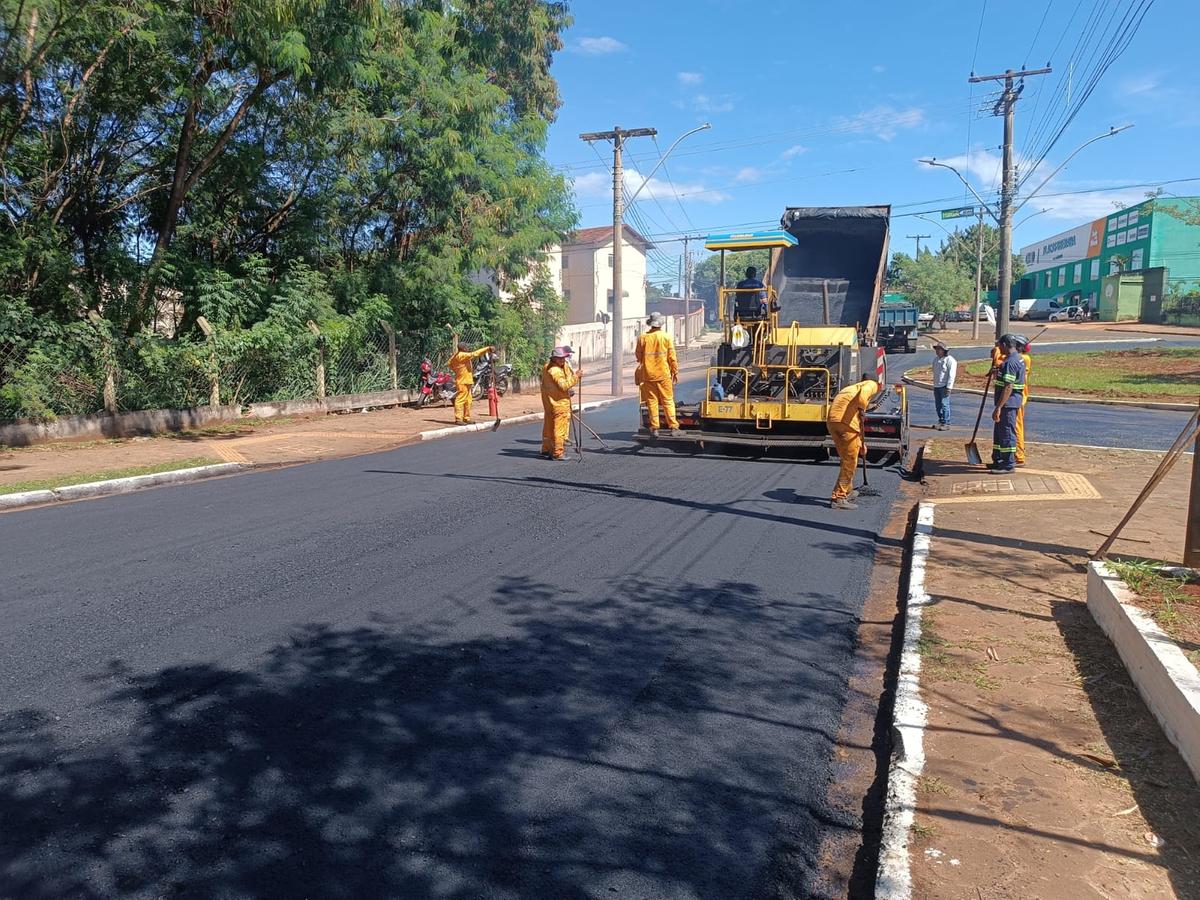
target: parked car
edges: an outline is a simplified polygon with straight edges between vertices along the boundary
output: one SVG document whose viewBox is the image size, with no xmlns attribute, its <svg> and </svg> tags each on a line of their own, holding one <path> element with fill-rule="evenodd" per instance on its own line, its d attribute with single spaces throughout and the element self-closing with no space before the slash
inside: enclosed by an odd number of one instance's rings
<svg viewBox="0 0 1200 900">
<path fill-rule="evenodd" d="M 1060 306 L 1059 300 L 1053 298 L 1041 298 L 1036 300 L 1021 313 L 1020 318 L 1026 320 L 1049 319 L 1052 315 L 1067 307 Z"/>
<path fill-rule="evenodd" d="M 1075 305 L 1061 308 L 1051 313 L 1049 317 L 1049 322 L 1084 321 L 1086 318 L 1082 306 Z"/>
</svg>

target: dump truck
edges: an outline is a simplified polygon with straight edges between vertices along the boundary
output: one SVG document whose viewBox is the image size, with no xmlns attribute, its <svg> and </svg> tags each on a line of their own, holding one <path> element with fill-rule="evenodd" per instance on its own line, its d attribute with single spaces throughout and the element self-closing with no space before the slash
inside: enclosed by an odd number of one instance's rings
<svg viewBox="0 0 1200 900">
<path fill-rule="evenodd" d="M 869 459 L 907 455 L 909 436 L 907 400 L 902 387 L 886 385 L 886 349 L 877 343 L 876 332 L 888 247 L 890 209 L 889 205 L 846 207 L 791 207 L 784 211 L 778 231 L 710 235 L 705 248 L 721 253 L 721 285 L 725 285 L 724 256 L 725 251 L 769 249 L 770 258 L 764 289 L 719 287 L 717 301 L 724 337 L 706 373 L 704 390 L 697 403 L 677 403 L 679 431 L 650 433 L 645 412 L 635 440 L 644 445 L 659 445 L 676 450 L 747 448 L 759 451 L 814 451 L 823 458 L 833 446 L 825 425 L 832 399 L 840 389 L 869 376 L 884 386 L 866 417 L 865 432 Z"/>
<path fill-rule="evenodd" d="M 916 351 L 919 326 L 919 311 L 916 306 L 904 302 L 894 303 L 885 301 L 880 308 L 876 332 L 877 341 L 888 350 L 912 353 Z"/>
</svg>

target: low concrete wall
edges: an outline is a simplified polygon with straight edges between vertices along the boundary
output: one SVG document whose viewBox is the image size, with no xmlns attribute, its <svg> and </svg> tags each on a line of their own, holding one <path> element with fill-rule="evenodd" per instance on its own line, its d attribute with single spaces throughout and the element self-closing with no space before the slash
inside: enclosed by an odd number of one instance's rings
<svg viewBox="0 0 1200 900">
<path fill-rule="evenodd" d="M 241 415 L 240 409 L 234 406 L 202 407 L 174 410 L 143 410 L 110 414 L 104 413 L 81 416 L 69 416 L 50 421 L 20 420 L 0 425 L 0 445 L 19 447 L 55 441 L 124 437 L 153 434 L 197 428 L 213 423 L 237 420 Z"/>
<path fill-rule="evenodd" d="M 369 407 L 386 407 L 403 405 L 417 402 L 419 392 L 406 390 L 386 391 L 326 397 L 324 400 L 310 399 L 287 401 L 273 401 L 249 404 L 246 408 L 246 416 L 266 418 L 284 415 L 300 415 L 350 411 L 358 410 Z"/>
<path fill-rule="evenodd" d="M 1149 615 L 1131 603 L 1132 595 L 1124 582 L 1101 562 L 1091 562 L 1087 577 L 1087 605 L 1094 618 L 1112 642 L 1142 697 L 1173 745 L 1177 747 L 1196 779 L 1200 782 L 1200 674 L 1171 638 L 1162 631 Z"/>
</svg>

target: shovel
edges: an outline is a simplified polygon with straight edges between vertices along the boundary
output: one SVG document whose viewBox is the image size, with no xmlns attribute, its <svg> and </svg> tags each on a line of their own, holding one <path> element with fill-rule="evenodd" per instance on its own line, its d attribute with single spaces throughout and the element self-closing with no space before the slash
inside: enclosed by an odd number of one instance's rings
<svg viewBox="0 0 1200 900">
<path fill-rule="evenodd" d="M 981 399 L 979 410 L 971 439 L 965 446 L 965 450 L 968 463 L 975 465 L 981 465 L 983 461 L 976 443 L 976 439 L 983 412 L 989 395 L 989 391 L 993 374 L 989 371 Z"/>
</svg>

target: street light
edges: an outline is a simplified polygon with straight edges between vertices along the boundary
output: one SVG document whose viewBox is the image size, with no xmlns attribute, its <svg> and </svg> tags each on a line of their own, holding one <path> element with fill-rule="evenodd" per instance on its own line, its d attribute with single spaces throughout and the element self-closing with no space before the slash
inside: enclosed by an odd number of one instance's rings
<svg viewBox="0 0 1200 900">
<path fill-rule="evenodd" d="M 632 206 L 637 197 L 649 182 L 653 176 L 664 163 L 678 145 L 686 138 L 701 131 L 710 129 L 712 127 L 710 123 L 705 123 L 697 127 L 684 133 L 673 142 L 648 175 L 643 180 L 636 191 L 630 196 L 626 204 L 627 207 Z"/>
<path fill-rule="evenodd" d="M 948 169 L 953 172 L 994 220 L 998 225 L 1000 221 L 999 217 L 960 172 L 954 167 L 948 164 L 942 162 L 938 162 L 935 158 L 924 158 L 917 161 L 936 167 L 940 167 Z"/>
<path fill-rule="evenodd" d="M 1039 192 L 1080 152 L 1089 145 L 1098 141 L 1118 134 L 1133 127 L 1133 123 L 1118 127 L 1110 127 L 1109 131 L 1096 136 L 1086 141 L 1069 154 L 1058 167 L 1018 204 L 1014 209 L 1014 213 L 1018 211 Z M 1036 169 L 1036 165 L 1025 177 L 1023 181 L 1031 176 Z"/>
</svg>

